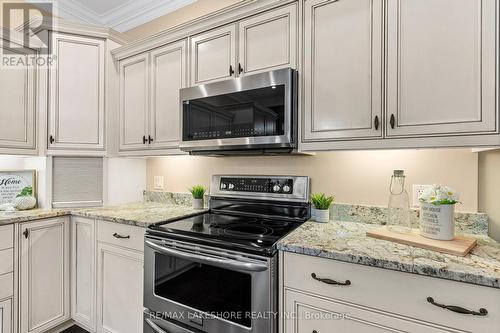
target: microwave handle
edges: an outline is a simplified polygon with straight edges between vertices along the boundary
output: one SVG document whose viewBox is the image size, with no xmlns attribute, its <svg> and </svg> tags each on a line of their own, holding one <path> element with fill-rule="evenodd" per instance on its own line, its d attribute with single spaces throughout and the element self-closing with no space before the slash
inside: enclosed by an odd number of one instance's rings
<svg viewBox="0 0 500 333">
<path fill-rule="evenodd" d="M 145 321 L 151 328 L 155 333 L 170 333 L 162 329 L 150 319 L 145 319 Z"/>
<path fill-rule="evenodd" d="M 245 271 L 258 272 L 266 271 L 268 269 L 267 265 L 255 263 L 243 262 L 238 261 L 229 259 L 222 259 L 191 253 L 190 253 L 159 245 L 149 240 L 145 240 L 146 245 L 154 250 L 164 254 L 187 260 L 195 261 L 201 263 L 228 269 L 233 269 Z"/>
</svg>

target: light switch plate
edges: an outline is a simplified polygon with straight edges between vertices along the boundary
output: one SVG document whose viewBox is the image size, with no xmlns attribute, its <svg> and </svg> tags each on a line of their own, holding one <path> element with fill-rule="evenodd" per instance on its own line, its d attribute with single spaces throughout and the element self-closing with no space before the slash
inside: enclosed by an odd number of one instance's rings
<svg viewBox="0 0 500 333">
<path fill-rule="evenodd" d="M 164 188 L 164 177 L 162 176 L 154 176 L 154 189 L 159 190 L 163 190 Z"/>
<path fill-rule="evenodd" d="M 425 190 L 425 188 L 429 186 L 430 185 L 413 185 L 412 189 L 412 193 L 413 207 L 417 208 L 418 207 L 420 206 L 420 203 L 418 199 L 420 194 Z"/>
</svg>

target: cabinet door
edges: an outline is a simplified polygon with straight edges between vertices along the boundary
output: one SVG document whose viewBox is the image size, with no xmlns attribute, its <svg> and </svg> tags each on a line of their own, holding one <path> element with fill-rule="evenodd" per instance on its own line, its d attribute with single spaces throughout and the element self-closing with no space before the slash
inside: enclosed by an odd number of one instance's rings
<svg viewBox="0 0 500 333">
<path fill-rule="evenodd" d="M 147 134 L 147 122 L 149 103 L 148 91 L 149 81 L 148 77 L 149 65 L 149 54 L 143 54 L 126 59 L 120 62 L 120 150 L 143 150 L 148 148 L 144 139 Z"/>
<path fill-rule="evenodd" d="M 105 44 L 104 40 L 59 33 L 53 33 L 52 37 L 54 54 L 57 58 L 56 67 L 50 70 L 50 88 L 48 144 L 49 149 L 98 150 L 104 150 L 104 106 Z"/>
<path fill-rule="evenodd" d="M 35 115 L 37 94 L 36 93 L 37 81 L 36 68 L 34 67 L 11 68 L 3 67 L 0 70 L 0 99 L 1 103 L 0 112 L 0 123 L 2 127 L 0 131 L 0 149 L 21 149 L 32 150 L 36 149 L 35 137 L 36 129 L 36 119 Z M 24 53 L 22 49 L 8 49 L 5 45 L 5 52 L 11 51 L 22 56 Z M 26 53 L 30 52 L 26 49 Z"/>
<path fill-rule="evenodd" d="M 153 140 L 149 147 L 156 149 L 165 148 L 178 148 L 180 137 L 180 118 L 181 110 L 179 90 L 186 87 L 186 78 L 187 74 L 186 70 L 187 50 L 186 41 L 181 41 L 156 50 L 151 53 L 151 99 L 149 119 L 150 136 Z"/>
<path fill-rule="evenodd" d="M 60 324 L 69 319 L 69 226 L 67 218 L 57 218 L 30 223 L 25 223 L 20 226 L 21 233 L 20 238 L 20 289 L 19 293 L 20 311 L 20 333 L 34 333 L 43 332 Z"/>
<path fill-rule="evenodd" d="M 12 327 L 12 299 L 5 299 L 7 300 L 0 301 L 0 333 L 11 333 L 13 332 Z"/>
<path fill-rule="evenodd" d="M 408 136 L 432 136 L 463 135 L 477 133 L 493 133 L 497 131 L 498 112 L 496 102 L 496 77 L 497 73 L 496 60 L 498 1 L 492 0 L 444 0 L 440 1 L 426 0 L 415 1 L 403 0 L 388 0 L 388 29 L 387 125 L 389 137 Z"/>
<path fill-rule="evenodd" d="M 191 38 L 190 54 L 191 58 L 191 85 L 201 84 L 230 78 L 235 76 L 236 50 L 236 25 L 230 25 L 204 33 Z"/>
<path fill-rule="evenodd" d="M 96 241 L 95 220 L 76 217 L 72 217 L 72 230 L 71 245 L 72 249 L 71 258 L 71 283 L 72 287 L 71 296 L 72 306 L 71 310 L 73 319 L 80 325 L 95 333 L 95 320 L 96 270 L 95 260 L 96 258 Z"/>
<path fill-rule="evenodd" d="M 99 243 L 98 248 L 98 293 L 97 300 L 98 320 L 97 331 L 111 333 L 133 333 L 142 332 L 143 322 L 143 253 L 104 243 Z"/>
<path fill-rule="evenodd" d="M 288 6 L 244 20 L 239 23 L 239 63 L 238 70 L 239 74 L 254 74 L 260 72 L 283 68 L 287 67 L 296 68 L 297 56 L 298 35 L 297 4 L 293 4 Z"/>
<path fill-rule="evenodd" d="M 405 317 L 399 317 L 390 313 L 386 313 L 378 310 L 331 299 L 327 299 L 289 290 L 285 290 L 285 313 L 292 315 L 294 316 L 285 320 L 284 333 L 314 333 L 349 332 L 363 333 L 404 332 L 449 332 L 449 328 L 445 328 L 441 329 L 434 325 L 421 322 Z"/>
<path fill-rule="evenodd" d="M 342 140 L 361 138 L 379 138 L 383 135 L 381 129 L 382 101 L 382 0 L 352 0 L 348 1 L 322 0 L 309 0 L 305 4 L 304 96 L 302 114 L 302 142 Z"/>
</svg>

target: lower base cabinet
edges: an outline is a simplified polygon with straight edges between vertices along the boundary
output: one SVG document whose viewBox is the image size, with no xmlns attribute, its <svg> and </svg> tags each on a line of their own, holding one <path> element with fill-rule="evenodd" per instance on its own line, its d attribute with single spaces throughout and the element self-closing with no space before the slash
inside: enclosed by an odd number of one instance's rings
<svg viewBox="0 0 500 333">
<path fill-rule="evenodd" d="M 113 245 L 100 243 L 98 246 L 98 284 L 97 307 L 98 313 L 97 317 L 98 321 L 97 331 L 109 333 L 133 333 L 142 332 L 143 326 L 143 253 Z"/>
<path fill-rule="evenodd" d="M 11 333 L 12 331 L 12 298 L 11 298 L 0 301 L 0 333 Z"/>
<path fill-rule="evenodd" d="M 69 264 L 69 218 L 62 217 L 21 224 L 19 228 L 19 246 L 20 250 L 19 265 L 19 333 L 35 333 L 44 332 L 70 319 Z"/>
</svg>

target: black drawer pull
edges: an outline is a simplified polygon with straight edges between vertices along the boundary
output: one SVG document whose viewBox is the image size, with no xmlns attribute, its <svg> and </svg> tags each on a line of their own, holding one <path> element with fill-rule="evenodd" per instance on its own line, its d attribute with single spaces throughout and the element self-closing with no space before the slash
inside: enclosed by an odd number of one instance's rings
<svg viewBox="0 0 500 333">
<path fill-rule="evenodd" d="M 113 236 L 114 237 L 120 239 L 130 239 L 130 237 L 128 234 L 127 236 L 119 235 L 118 233 L 114 233 Z"/>
<path fill-rule="evenodd" d="M 53 144 L 55 141 L 54 137 L 51 135 L 50 134 L 49 139 L 50 144 Z"/>
<path fill-rule="evenodd" d="M 312 333 L 318 333 L 318 331 L 317 330 L 313 330 Z"/>
<path fill-rule="evenodd" d="M 347 286 L 351 285 L 351 281 L 349 280 L 344 281 L 346 282 L 339 282 L 331 279 L 325 278 L 320 278 L 314 273 L 312 273 L 311 276 L 313 279 L 330 285 L 336 285 Z"/>
<path fill-rule="evenodd" d="M 468 314 L 478 316 L 485 316 L 489 313 L 488 312 L 485 308 L 481 308 L 480 307 L 479 312 L 468 310 L 464 308 L 457 306 L 443 305 L 445 304 L 436 303 L 432 297 L 428 297 L 427 300 L 429 303 L 435 306 L 449 310 L 453 312 L 459 313 L 462 314 Z"/>
<path fill-rule="evenodd" d="M 391 114 L 390 121 L 390 125 L 393 130 L 395 127 L 395 118 L 394 114 Z"/>
<path fill-rule="evenodd" d="M 377 130 L 378 132 L 380 124 L 379 117 L 377 116 L 375 116 L 374 122 L 375 130 Z"/>
<path fill-rule="evenodd" d="M 145 135 L 144 135 L 142 139 L 143 144 L 146 144 L 147 143 L 147 139 Z"/>
</svg>

